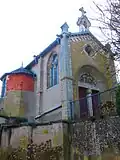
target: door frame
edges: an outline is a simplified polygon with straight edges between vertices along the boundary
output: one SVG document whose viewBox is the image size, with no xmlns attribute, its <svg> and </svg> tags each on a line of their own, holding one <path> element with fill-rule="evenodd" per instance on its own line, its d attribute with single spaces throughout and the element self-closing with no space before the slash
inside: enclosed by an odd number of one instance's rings
<svg viewBox="0 0 120 160">
<path fill-rule="evenodd" d="M 99 91 L 100 93 L 100 89 L 90 84 L 78 81 L 78 88 L 81 87 L 93 90 Z"/>
</svg>

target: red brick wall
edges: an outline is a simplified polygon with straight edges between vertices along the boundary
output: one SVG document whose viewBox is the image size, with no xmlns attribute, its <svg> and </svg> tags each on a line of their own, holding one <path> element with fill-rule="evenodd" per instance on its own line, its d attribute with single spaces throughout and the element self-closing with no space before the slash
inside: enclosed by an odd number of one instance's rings
<svg viewBox="0 0 120 160">
<path fill-rule="evenodd" d="M 30 91 L 34 91 L 34 80 L 31 76 L 22 74 L 12 74 L 14 75 L 9 75 L 7 82 L 7 86 L 6 90 L 8 91 L 15 90 L 19 90 Z"/>
</svg>

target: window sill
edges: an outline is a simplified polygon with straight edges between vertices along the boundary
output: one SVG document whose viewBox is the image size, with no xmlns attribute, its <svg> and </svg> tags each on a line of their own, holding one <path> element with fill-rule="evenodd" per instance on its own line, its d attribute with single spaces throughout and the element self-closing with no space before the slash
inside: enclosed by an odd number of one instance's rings
<svg viewBox="0 0 120 160">
<path fill-rule="evenodd" d="M 60 83 L 58 83 L 50 87 L 47 87 L 47 90 L 53 89 L 55 87 Z"/>
</svg>

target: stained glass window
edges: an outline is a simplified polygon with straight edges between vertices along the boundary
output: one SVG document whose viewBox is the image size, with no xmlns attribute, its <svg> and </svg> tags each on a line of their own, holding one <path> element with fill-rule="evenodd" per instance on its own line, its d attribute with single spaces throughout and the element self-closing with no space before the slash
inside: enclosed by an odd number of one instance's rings
<svg viewBox="0 0 120 160">
<path fill-rule="evenodd" d="M 53 86 L 57 84 L 58 84 L 58 55 L 55 53 L 53 53 L 50 57 L 48 61 L 47 70 L 48 74 L 47 77 L 48 75 L 47 80 L 47 86 L 48 88 Z"/>
</svg>

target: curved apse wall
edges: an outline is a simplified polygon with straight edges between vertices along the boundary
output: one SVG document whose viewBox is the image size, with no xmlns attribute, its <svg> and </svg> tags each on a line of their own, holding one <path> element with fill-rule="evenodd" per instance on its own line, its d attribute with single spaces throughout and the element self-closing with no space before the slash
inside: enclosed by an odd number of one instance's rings
<svg viewBox="0 0 120 160">
<path fill-rule="evenodd" d="M 34 92 L 34 81 L 33 77 L 29 76 L 30 75 L 20 74 L 11 74 L 13 75 L 9 75 L 6 82 L 6 91 L 9 92 L 7 91 L 18 90 L 29 91 Z"/>
</svg>

